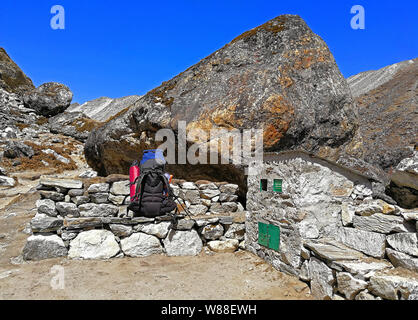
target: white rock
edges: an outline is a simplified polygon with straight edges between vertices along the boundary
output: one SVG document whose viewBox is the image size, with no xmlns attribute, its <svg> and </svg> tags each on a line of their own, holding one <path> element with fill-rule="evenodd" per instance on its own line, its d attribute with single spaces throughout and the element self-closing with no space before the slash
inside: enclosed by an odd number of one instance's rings
<svg viewBox="0 0 418 320">
<path fill-rule="evenodd" d="M 51 187 L 59 187 L 69 189 L 82 189 L 83 187 L 83 182 L 78 180 L 54 178 L 43 176 L 40 178 L 40 184 L 44 186 Z"/>
<path fill-rule="evenodd" d="M 417 233 L 397 233 L 399 234 L 394 234 L 390 235 L 387 237 L 387 241 L 390 246 L 397 251 L 399 251 L 410 255 L 418 257 L 418 244 Z"/>
<path fill-rule="evenodd" d="M 303 220 L 305 221 L 300 222 L 297 226 L 298 229 L 301 237 L 305 239 L 317 239 L 319 236 L 319 231 L 317 227 L 313 222 L 308 220 Z"/>
<path fill-rule="evenodd" d="M 237 193 L 239 186 L 235 184 L 224 184 L 219 187 L 219 190 L 223 193 L 231 194 L 232 195 Z"/>
<path fill-rule="evenodd" d="M 383 200 L 377 199 L 378 200 L 367 201 L 363 201 L 363 203 L 357 207 L 356 208 L 355 212 L 357 215 L 366 216 L 370 216 L 376 213 L 389 214 L 396 214 L 397 212 L 396 207 L 387 203 Z"/>
<path fill-rule="evenodd" d="M 98 176 L 98 173 L 96 171 L 92 170 L 88 170 L 86 171 L 85 171 L 78 176 L 80 178 L 93 178 Z"/>
<path fill-rule="evenodd" d="M 121 205 L 123 204 L 125 200 L 125 196 L 116 196 L 111 193 L 108 196 L 108 200 L 114 204 L 115 205 Z"/>
<path fill-rule="evenodd" d="M 16 182 L 13 178 L 4 176 L 0 176 L 0 186 L 4 186 L 11 187 L 15 186 Z"/>
<path fill-rule="evenodd" d="M 399 216 L 387 215 L 379 213 L 376 213 L 370 216 L 355 216 L 353 219 L 353 223 L 354 227 L 363 230 L 373 232 L 377 232 L 387 234 L 394 232 L 408 232 L 407 226 L 405 224 L 403 218 Z"/>
<path fill-rule="evenodd" d="M 170 226 L 171 222 L 167 221 L 163 221 L 158 223 L 142 224 L 138 224 L 135 228 L 135 230 L 140 231 L 147 234 L 155 236 L 162 239 L 166 237 L 169 231 Z"/>
<path fill-rule="evenodd" d="M 301 267 L 301 269 L 299 275 L 299 279 L 301 279 L 303 281 L 311 281 L 312 278 L 310 274 L 309 267 L 309 261 L 304 261 Z"/>
<path fill-rule="evenodd" d="M 200 204 L 200 195 L 198 190 L 181 189 L 179 193 L 179 197 L 184 201 L 187 203 L 188 202 L 191 204 L 189 205 L 196 204 Z"/>
<path fill-rule="evenodd" d="M 119 213 L 119 208 L 116 206 L 108 204 L 102 204 L 86 203 L 88 204 L 83 204 L 78 207 L 80 214 L 81 217 L 92 217 L 111 216 L 115 216 Z"/>
<path fill-rule="evenodd" d="M 418 221 L 418 209 L 414 209 L 408 210 L 402 209 L 401 212 L 402 217 L 406 220 L 409 221 Z"/>
<path fill-rule="evenodd" d="M 235 239 L 226 239 L 228 240 L 221 241 L 217 240 L 208 242 L 207 244 L 210 249 L 211 250 L 215 252 L 221 253 L 234 252 L 238 249 L 239 245 L 239 241 Z"/>
<path fill-rule="evenodd" d="M 68 257 L 74 259 L 108 259 L 118 254 L 120 250 L 119 244 L 117 242 L 113 233 L 107 230 L 88 230 L 90 231 L 85 231 L 78 234 L 77 237 L 70 242 L 70 249 L 68 253 Z"/>
<path fill-rule="evenodd" d="M 181 187 L 182 189 L 193 190 L 198 190 L 198 188 L 195 183 L 191 182 L 185 182 L 183 183 L 182 183 Z"/>
<path fill-rule="evenodd" d="M 55 206 L 55 202 L 49 199 L 41 199 L 43 200 L 38 200 L 36 201 L 36 205 L 38 212 L 39 213 L 43 213 L 52 216 L 57 216 L 58 214 L 58 213 Z"/>
<path fill-rule="evenodd" d="M 129 180 L 124 181 L 114 182 L 111 187 L 110 192 L 115 195 L 125 196 L 130 195 L 130 184 Z"/>
<path fill-rule="evenodd" d="M 139 232 L 133 234 L 129 237 L 121 240 L 121 245 L 123 253 L 128 256 L 135 257 L 140 257 L 149 256 L 155 254 L 161 254 L 163 251 L 161 244 L 157 237 Z"/>
<path fill-rule="evenodd" d="M 244 240 L 245 232 L 245 224 L 231 224 L 225 233 L 225 237 L 227 238 L 236 239 L 240 241 Z"/>
<path fill-rule="evenodd" d="M 335 282 L 335 278 L 334 278 L 332 270 L 324 263 L 317 259 L 312 257 L 309 263 L 309 269 L 312 279 L 310 283 L 311 287 L 311 292 L 313 296 L 317 299 L 324 300 L 328 300 L 332 299 L 333 295 L 333 286 Z"/>
<path fill-rule="evenodd" d="M 418 272 L 418 258 L 414 258 L 404 253 L 403 253 L 387 248 L 386 251 L 387 255 L 392 263 L 395 267 L 402 267 L 413 271 Z"/>
<path fill-rule="evenodd" d="M 359 279 L 354 278 L 350 273 L 342 272 L 341 272 L 337 274 L 337 283 L 338 291 L 343 294 L 345 295 L 346 299 L 353 300 L 358 293 L 363 290 L 367 288 L 368 284 L 367 282 Z"/>
<path fill-rule="evenodd" d="M 341 215 L 343 226 L 348 226 L 352 224 L 353 218 L 355 214 L 355 207 L 349 203 L 347 202 L 343 202 L 341 206 Z"/>
<path fill-rule="evenodd" d="M 370 282 L 368 290 L 370 290 L 372 293 L 385 299 L 394 300 L 414 300 L 418 299 L 418 278 L 415 273 L 410 272 L 410 274 L 397 269 L 393 269 L 388 271 L 377 273 L 370 278 Z M 412 276 L 413 273 L 416 276 Z"/>
<path fill-rule="evenodd" d="M 190 205 L 190 207 L 188 208 L 191 215 L 195 216 L 198 215 L 203 215 L 208 211 L 208 207 L 206 205 L 200 204 L 196 204 L 198 205 Z"/>
<path fill-rule="evenodd" d="M 90 185 L 87 191 L 89 192 L 87 193 L 105 193 L 109 192 L 109 184 L 105 183 L 96 183 L 98 184 L 94 184 Z"/>
<path fill-rule="evenodd" d="M 374 273 L 384 270 L 393 268 L 389 262 L 385 260 L 380 260 L 369 258 L 363 259 L 350 261 L 346 260 L 347 261 L 333 261 L 333 264 L 337 265 L 346 271 L 361 278 L 369 279 Z"/>
<path fill-rule="evenodd" d="M 355 300 L 382 300 L 381 298 L 377 298 L 374 296 L 370 294 L 368 290 L 362 290 L 355 298 Z"/>
<path fill-rule="evenodd" d="M 210 224 L 203 227 L 201 233 L 203 237 L 207 240 L 214 240 L 218 239 L 223 235 L 224 231 L 224 229 L 222 225 L 220 224 L 214 225 Z"/>
<path fill-rule="evenodd" d="M 205 190 L 200 190 L 200 197 L 204 198 L 205 199 L 212 199 L 220 195 L 220 191 L 217 189 L 214 190 L 210 189 L 203 189 Z M 219 200 L 219 197 L 218 198 Z"/>
<path fill-rule="evenodd" d="M 163 240 L 164 246 L 168 256 L 192 256 L 197 255 L 201 252 L 203 245 L 200 237 L 196 230 L 193 229 L 189 231 L 179 231 L 171 230 L 165 240 Z"/>
<path fill-rule="evenodd" d="M 348 228 L 344 227 L 339 230 L 336 236 L 338 241 L 354 249 L 362 252 L 373 257 L 380 258 L 384 257 L 385 251 L 385 247 L 386 239 L 385 235 L 378 233 L 370 232 L 353 228 Z"/>
</svg>

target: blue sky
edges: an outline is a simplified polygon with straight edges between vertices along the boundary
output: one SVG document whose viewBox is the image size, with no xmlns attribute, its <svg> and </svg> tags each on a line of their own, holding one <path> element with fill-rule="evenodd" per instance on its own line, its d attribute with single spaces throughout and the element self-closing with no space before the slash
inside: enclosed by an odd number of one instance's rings
<svg viewBox="0 0 418 320">
<path fill-rule="evenodd" d="M 32 80 L 36 86 L 49 81 L 61 82 L 69 86 L 75 95 L 73 101 L 81 103 L 101 96 L 118 97 L 135 94 L 143 94 L 191 66 L 240 34 L 284 13 L 299 14 L 309 26 L 327 42 L 344 76 L 349 76 L 363 71 L 380 68 L 400 61 L 418 57 L 418 0 L 378 1 L 354 0 L 315 1 L 267 0 L 248 1 L 242 0 L 200 0 L 156 1 L 128 0 L 124 1 L 92 0 L 40 0 L 34 1 L 0 0 L 0 44 Z M 365 8 L 366 30 L 353 30 L 350 26 L 351 6 L 361 4 Z M 51 7 L 58 4 L 65 8 L 65 30 L 54 30 L 50 27 Z"/>
</svg>

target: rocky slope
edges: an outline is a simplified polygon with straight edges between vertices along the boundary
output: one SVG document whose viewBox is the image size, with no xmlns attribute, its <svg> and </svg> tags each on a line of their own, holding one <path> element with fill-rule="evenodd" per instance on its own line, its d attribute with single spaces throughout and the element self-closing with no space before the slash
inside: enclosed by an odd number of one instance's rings
<svg viewBox="0 0 418 320">
<path fill-rule="evenodd" d="M 154 143 L 155 132 L 161 128 L 178 129 L 178 120 L 187 121 L 187 129 L 201 129 L 206 131 L 215 128 L 234 129 L 264 128 L 264 149 L 270 151 L 301 148 L 314 152 L 326 148 L 336 148 L 349 141 L 354 134 L 357 124 L 355 108 L 347 82 L 342 76 L 328 47 L 320 37 L 313 33 L 299 16 L 283 15 L 244 33 L 217 51 L 177 76 L 151 91 L 100 128 L 93 131 L 86 142 L 85 153 L 88 163 L 103 175 L 111 173 L 126 173 L 132 160 L 138 157 L 143 149 L 155 147 L 161 143 Z M 179 165 L 169 168 L 176 176 L 187 179 L 210 178 L 237 182 L 245 185 L 242 173 L 229 166 L 191 166 Z M 200 142 L 198 138 L 187 137 L 189 143 Z"/>
<path fill-rule="evenodd" d="M 81 105 L 76 104 L 69 107 L 66 111 L 69 112 L 82 112 L 84 116 L 93 120 L 101 122 L 105 122 L 110 118 L 136 102 L 141 96 L 133 95 L 114 99 L 106 97 L 102 97 L 85 103 Z"/>
<path fill-rule="evenodd" d="M 417 59 L 401 62 L 376 71 L 364 72 L 348 78 L 348 82 L 358 107 L 359 119 L 359 128 L 347 152 L 359 156 L 369 163 L 384 169 L 390 173 L 392 183 L 388 192 L 399 203 L 407 207 L 416 207 L 418 203 L 418 192 L 409 181 L 408 176 L 414 173 L 403 174 L 398 171 L 406 171 L 397 167 L 403 159 L 410 158 L 409 163 L 415 159 L 413 153 L 417 149 L 418 133 L 417 125 L 418 121 L 418 57 Z"/>
<path fill-rule="evenodd" d="M 0 47 L 0 88 L 8 92 L 12 93 L 16 93 L 20 94 L 24 92 L 29 91 L 35 88 L 30 78 L 29 79 L 11 58 L 4 49 Z"/>
</svg>

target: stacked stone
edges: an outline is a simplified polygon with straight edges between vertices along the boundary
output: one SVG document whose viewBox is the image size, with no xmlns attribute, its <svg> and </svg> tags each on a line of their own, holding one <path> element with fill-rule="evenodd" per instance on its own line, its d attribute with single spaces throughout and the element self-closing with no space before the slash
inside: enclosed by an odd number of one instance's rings
<svg viewBox="0 0 418 320">
<path fill-rule="evenodd" d="M 257 176 L 248 178 L 247 209 L 250 213 L 246 217 L 246 248 L 282 271 L 296 276 L 309 284 L 314 297 L 318 299 L 355 299 L 359 300 L 384 299 L 418 299 L 418 209 L 407 210 L 373 197 L 371 182 L 360 176 L 353 176 L 347 171 L 343 175 L 324 166 L 296 159 L 285 163 L 265 165 L 264 169 L 279 177 L 284 177 L 283 193 L 276 193 L 268 191 L 259 191 L 259 182 L 262 177 Z M 277 252 L 258 243 L 259 232 L 258 222 L 280 226 L 280 246 Z"/>
<path fill-rule="evenodd" d="M 199 254 L 204 246 L 216 252 L 232 252 L 244 246 L 245 220 L 245 213 L 230 212 L 226 215 L 206 215 L 192 220 L 181 218 L 174 227 L 170 218 L 148 218 L 142 217 L 132 218 L 127 209 L 129 201 L 129 181 L 118 181 L 111 183 L 95 183 L 84 187 L 83 181 L 78 180 L 47 178 L 42 177 L 40 181 L 39 191 L 41 199 L 37 201 L 37 214 L 31 221 L 32 234 L 28 239 L 23 251 L 24 260 L 37 260 L 63 256 L 75 259 L 106 259 L 125 256 L 138 257 L 164 253 L 170 256 L 193 255 Z M 230 196 L 237 191 L 234 185 L 222 184 L 219 188 L 215 185 L 219 198 L 221 193 L 225 194 L 224 203 L 236 198 Z M 183 182 L 178 191 L 199 191 L 193 183 Z M 186 202 L 191 198 L 184 199 L 183 194 L 179 197 Z M 202 188 L 203 192 L 216 189 Z M 189 201 L 189 208 L 193 205 Z"/>
<path fill-rule="evenodd" d="M 204 180 L 200 180 L 194 183 L 175 179 L 171 185 L 175 195 L 181 199 L 182 204 L 186 206 L 191 215 L 197 216 L 200 215 L 205 215 L 219 214 L 231 212 L 240 212 L 245 211 L 243 207 L 238 201 L 238 185 L 224 182 L 212 182 Z"/>
<path fill-rule="evenodd" d="M 287 248 L 282 245 L 282 254 L 251 246 L 250 250 L 272 263 L 278 269 L 297 276 L 309 284 L 312 293 L 317 299 L 378 300 L 384 299 L 397 300 L 418 300 L 418 294 L 418 210 L 406 210 L 379 200 L 368 199 L 356 204 L 343 202 L 341 208 L 341 222 L 343 226 L 338 231 L 333 238 L 319 238 L 317 234 L 306 232 L 299 230 L 299 234 L 293 240 L 295 245 L 295 239 L 299 238 L 301 246 L 296 245 L 293 254 L 294 259 L 301 268 L 292 268 L 292 257 Z M 301 232 L 304 238 L 300 238 Z"/>
</svg>

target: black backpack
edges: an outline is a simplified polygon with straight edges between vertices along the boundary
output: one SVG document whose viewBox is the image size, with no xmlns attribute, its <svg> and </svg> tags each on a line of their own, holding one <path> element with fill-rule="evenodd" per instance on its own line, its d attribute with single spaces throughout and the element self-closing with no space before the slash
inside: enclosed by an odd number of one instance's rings
<svg viewBox="0 0 418 320">
<path fill-rule="evenodd" d="M 140 164 L 140 176 L 132 183 L 136 185 L 135 194 L 128 208 L 134 212 L 134 217 L 144 216 L 145 217 L 155 217 L 165 215 L 178 208 L 174 200 L 174 196 L 168 180 L 165 174 L 165 167 L 166 163 L 162 153 L 154 152 L 160 150 L 146 150 L 144 154 L 143 158 Z"/>
</svg>

